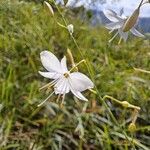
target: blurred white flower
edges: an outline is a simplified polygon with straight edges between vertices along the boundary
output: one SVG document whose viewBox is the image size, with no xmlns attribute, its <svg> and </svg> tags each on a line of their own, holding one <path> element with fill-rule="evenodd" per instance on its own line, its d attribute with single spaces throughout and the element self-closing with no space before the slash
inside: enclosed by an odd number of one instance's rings
<svg viewBox="0 0 150 150">
<path fill-rule="evenodd" d="M 114 30 L 118 30 L 111 40 L 108 41 L 110 42 L 119 34 L 122 40 L 123 37 L 124 41 L 126 41 L 127 40 L 129 31 L 136 36 L 140 37 L 144 37 L 144 35 L 140 33 L 140 32 L 136 30 L 134 26 L 128 31 L 126 32 L 123 31 L 123 27 L 127 19 L 127 17 L 121 14 L 122 15 L 119 15 L 115 12 L 113 10 L 107 9 L 108 10 L 104 10 L 104 15 L 112 22 L 107 24 L 106 23 L 106 28 L 110 30 L 111 30 L 110 33 L 114 31 Z"/>
<path fill-rule="evenodd" d="M 59 98 L 62 94 L 62 101 L 64 101 L 65 95 L 71 91 L 75 96 L 81 100 L 87 101 L 87 100 L 81 93 L 81 92 L 94 87 L 94 85 L 92 81 L 85 75 L 79 72 L 75 72 L 71 73 L 72 69 L 69 71 L 68 70 L 66 62 L 66 57 L 64 56 L 60 62 L 55 55 L 48 51 L 44 51 L 40 53 L 41 61 L 44 67 L 47 71 L 48 72 L 43 72 L 39 71 L 40 74 L 44 77 L 51 79 L 53 79 L 54 80 L 44 87 L 49 87 L 53 86 L 54 88 L 54 92 L 45 100 L 39 105 L 37 106 L 41 106 L 45 101 L 49 99 L 52 94 L 54 93 L 59 95 Z"/>
<path fill-rule="evenodd" d="M 74 30 L 74 26 L 71 24 L 70 23 L 67 27 L 68 30 L 70 34 L 73 34 Z"/>
</svg>

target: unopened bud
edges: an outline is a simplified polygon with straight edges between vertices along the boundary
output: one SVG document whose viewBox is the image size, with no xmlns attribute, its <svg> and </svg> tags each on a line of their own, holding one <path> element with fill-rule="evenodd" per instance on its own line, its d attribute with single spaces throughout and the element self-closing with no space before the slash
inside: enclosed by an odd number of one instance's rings
<svg viewBox="0 0 150 150">
<path fill-rule="evenodd" d="M 46 10 L 47 10 L 50 15 L 54 16 L 54 12 L 52 7 L 48 2 L 44 1 L 44 6 Z"/>
<path fill-rule="evenodd" d="M 128 108 L 130 104 L 126 101 L 122 101 L 124 102 L 121 102 L 122 106 L 126 108 Z"/>
<path fill-rule="evenodd" d="M 136 127 L 135 123 L 130 123 L 128 127 L 128 130 L 131 132 L 135 132 L 136 131 Z"/>
<path fill-rule="evenodd" d="M 137 8 L 133 13 L 126 21 L 123 26 L 123 32 L 126 32 L 130 30 L 136 23 L 139 16 L 140 8 Z"/>
<path fill-rule="evenodd" d="M 74 30 L 74 26 L 71 24 L 70 23 L 67 27 L 68 30 L 70 34 L 73 34 Z"/>
</svg>

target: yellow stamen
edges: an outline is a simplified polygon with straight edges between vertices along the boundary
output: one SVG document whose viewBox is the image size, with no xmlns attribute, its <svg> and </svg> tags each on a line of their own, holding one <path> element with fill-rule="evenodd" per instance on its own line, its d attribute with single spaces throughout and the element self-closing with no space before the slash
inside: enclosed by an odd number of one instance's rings
<svg viewBox="0 0 150 150">
<path fill-rule="evenodd" d="M 65 78 L 68 78 L 69 76 L 69 74 L 68 73 L 64 73 Z"/>
<path fill-rule="evenodd" d="M 61 95 L 62 94 L 59 94 L 56 100 L 57 104 L 59 102 Z"/>
<path fill-rule="evenodd" d="M 116 32 L 116 33 L 109 41 L 110 44 L 115 38 L 118 34 L 118 32 Z"/>
<path fill-rule="evenodd" d="M 52 87 L 53 84 L 51 82 L 43 86 L 39 89 L 40 91 L 46 88 L 48 88 Z"/>
<path fill-rule="evenodd" d="M 38 106 L 39 107 L 44 104 L 48 99 L 49 101 L 49 99 L 53 94 L 54 92 L 50 94 L 45 100 L 41 102 Z"/>
<path fill-rule="evenodd" d="M 120 45 L 122 40 L 122 37 L 120 37 L 120 39 L 118 43 L 118 45 Z"/>
<path fill-rule="evenodd" d="M 71 69 L 69 72 L 71 72 L 78 66 L 82 63 L 83 63 L 87 62 L 84 60 L 82 60 L 73 67 Z"/>
</svg>

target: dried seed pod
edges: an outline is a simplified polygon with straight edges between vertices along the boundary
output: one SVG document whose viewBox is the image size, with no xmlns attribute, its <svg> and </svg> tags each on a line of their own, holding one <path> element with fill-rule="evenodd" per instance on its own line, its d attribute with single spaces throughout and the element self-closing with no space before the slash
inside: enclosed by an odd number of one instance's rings
<svg viewBox="0 0 150 150">
<path fill-rule="evenodd" d="M 136 23 L 139 16 L 140 8 L 137 8 L 133 13 L 126 21 L 123 26 L 123 32 L 126 32 L 130 30 Z"/>
</svg>

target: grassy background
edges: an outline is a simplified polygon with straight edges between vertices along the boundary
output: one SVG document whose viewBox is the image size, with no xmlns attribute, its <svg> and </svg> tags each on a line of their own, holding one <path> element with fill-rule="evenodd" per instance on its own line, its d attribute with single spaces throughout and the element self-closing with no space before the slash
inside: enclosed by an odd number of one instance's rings
<svg viewBox="0 0 150 150">
<path fill-rule="evenodd" d="M 123 43 L 117 46 L 117 40 L 110 44 L 107 42 L 110 37 L 105 29 L 101 27 L 92 28 L 78 19 L 67 10 L 62 10 L 69 23 L 74 24 L 75 28 L 74 35 L 83 53 L 90 62 L 93 69 L 93 75 L 96 84 L 102 97 L 106 95 L 112 96 L 120 100 L 125 100 L 142 108 L 136 122 L 137 128 L 136 132 L 132 133 L 128 132 L 128 126 L 131 120 L 132 110 L 123 108 L 110 101 L 107 103 L 123 130 L 118 127 L 112 121 L 109 114 L 106 109 L 95 95 L 87 91 L 84 94 L 89 100 L 88 104 L 77 100 L 70 94 L 66 96 L 65 105 L 62 109 L 55 102 L 57 97 L 53 96 L 49 102 L 43 107 L 37 108 L 37 104 L 47 97 L 50 92 L 38 91 L 41 86 L 49 82 L 47 79 L 43 79 L 37 72 L 43 69 L 39 57 L 40 52 L 47 49 L 53 52 L 60 58 L 65 54 L 68 46 L 71 49 L 76 62 L 80 62 L 81 58 L 67 31 L 56 25 L 54 19 L 45 12 L 43 6 L 37 3 L 14 0 L 1 0 L 0 3 L 0 104 L 0 149 L 21 150 L 31 149 L 38 150 L 43 150 L 50 149 L 54 150 L 61 149 L 81 149 L 91 150 L 100 149 L 109 150 L 113 149 L 120 150 L 130 150 L 133 148 L 149 150 L 150 146 L 150 81 L 150 75 L 134 71 L 133 66 L 139 68 L 149 70 L 150 66 L 150 41 L 141 39 L 134 39 L 130 37 L 127 43 Z M 82 72 L 88 75 L 87 68 L 82 64 L 79 68 Z M 123 129 L 130 138 L 130 142 L 124 137 Z M 132 143 L 132 139 L 141 143 L 142 145 Z M 60 16 L 56 14 L 56 18 L 61 22 Z M 93 108 L 94 103 L 96 103 L 96 107 Z M 86 107 L 86 111 L 82 110 Z"/>
</svg>

